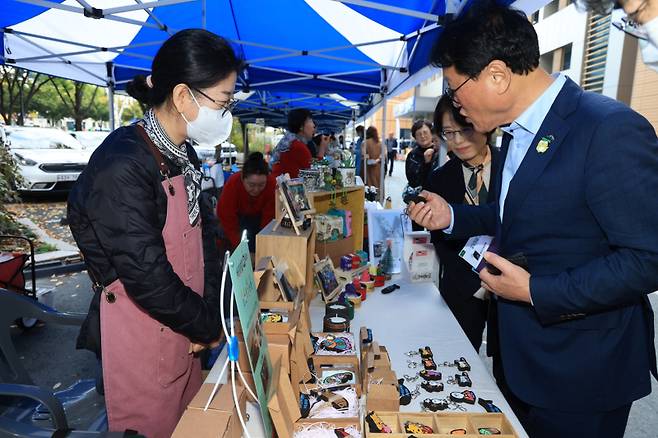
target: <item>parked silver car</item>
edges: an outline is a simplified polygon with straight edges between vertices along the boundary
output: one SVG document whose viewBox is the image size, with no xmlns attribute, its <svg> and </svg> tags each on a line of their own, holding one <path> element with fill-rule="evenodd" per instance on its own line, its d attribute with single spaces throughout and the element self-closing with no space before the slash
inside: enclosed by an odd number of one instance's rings
<svg viewBox="0 0 658 438">
<path fill-rule="evenodd" d="M 23 186 L 18 187 L 18 191 L 29 192 L 65 191 L 71 188 L 86 165 L 91 153 L 85 149 L 83 145 L 69 134 L 61 130 L 48 128 L 6 127 L 7 141 L 11 152 L 17 160 L 24 181 Z"/>
</svg>

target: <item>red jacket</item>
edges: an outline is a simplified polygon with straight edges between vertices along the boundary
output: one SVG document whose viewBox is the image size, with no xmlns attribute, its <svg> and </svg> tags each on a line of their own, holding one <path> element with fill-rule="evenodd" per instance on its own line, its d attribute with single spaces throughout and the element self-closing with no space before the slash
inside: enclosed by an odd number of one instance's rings
<svg viewBox="0 0 658 438">
<path fill-rule="evenodd" d="M 279 161 L 272 166 L 272 174 L 275 178 L 280 175 L 287 173 L 290 175 L 290 178 L 298 178 L 300 169 L 306 169 L 310 167 L 312 157 L 307 145 L 298 140 L 294 140 L 291 144 L 289 150 L 281 154 Z"/>
<path fill-rule="evenodd" d="M 266 187 L 259 196 L 255 197 L 250 196 L 245 189 L 241 177 L 241 171 L 230 177 L 223 187 L 217 206 L 217 214 L 226 235 L 233 249 L 240 243 L 241 235 L 238 216 L 260 216 L 260 224 L 262 230 L 275 216 L 275 195 L 276 183 L 275 179 L 272 175 L 268 175 Z"/>
</svg>

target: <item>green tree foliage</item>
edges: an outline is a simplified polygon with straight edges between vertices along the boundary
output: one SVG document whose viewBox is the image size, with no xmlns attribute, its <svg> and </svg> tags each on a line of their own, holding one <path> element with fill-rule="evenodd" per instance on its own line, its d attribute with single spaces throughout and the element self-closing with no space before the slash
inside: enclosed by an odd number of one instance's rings
<svg viewBox="0 0 658 438">
<path fill-rule="evenodd" d="M 14 189 L 20 182 L 21 177 L 19 171 L 18 166 L 8 148 L 4 144 L 0 135 L 0 234 L 15 234 L 23 232 L 22 228 L 15 222 L 13 218 L 7 210 L 5 206 L 7 202 L 14 202 L 19 200 L 17 193 Z"/>
<path fill-rule="evenodd" d="M 14 119 L 18 125 L 24 125 L 24 116 L 23 111 L 29 111 L 32 101 L 39 93 L 45 84 L 49 82 L 50 78 L 46 75 L 4 65 L 0 66 L 0 115 L 6 124 L 11 124 Z"/>
<path fill-rule="evenodd" d="M 121 119 L 123 123 L 127 123 L 134 119 L 141 119 L 143 116 L 143 106 L 135 99 L 127 108 L 125 108 L 121 114 Z"/>
<path fill-rule="evenodd" d="M 103 88 L 93 85 L 57 78 L 52 78 L 44 85 L 39 93 L 35 96 L 33 104 L 29 109 L 37 111 L 51 121 L 56 121 L 66 117 L 72 117 L 75 122 L 75 130 L 82 130 L 82 121 L 87 118 L 92 118 L 98 120 L 109 120 L 109 114 L 106 94 Z"/>
</svg>

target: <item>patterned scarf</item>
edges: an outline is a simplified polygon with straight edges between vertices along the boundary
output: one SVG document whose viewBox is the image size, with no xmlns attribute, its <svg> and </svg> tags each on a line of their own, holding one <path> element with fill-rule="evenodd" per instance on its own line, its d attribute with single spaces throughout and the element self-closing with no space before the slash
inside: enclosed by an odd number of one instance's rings
<svg viewBox="0 0 658 438">
<path fill-rule="evenodd" d="M 308 140 L 296 134 L 290 132 L 286 132 L 276 146 L 273 152 L 272 157 L 270 164 L 273 165 L 280 161 L 281 154 L 286 152 L 290 149 L 292 142 L 296 139 L 300 141 L 305 144 L 308 143 Z"/>
<path fill-rule="evenodd" d="M 157 119 L 152 109 L 149 109 L 142 120 L 146 132 L 161 153 L 168 159 L 181 169 L 187 194 L 188 203 L 188 214 L 190 224 L 194 226 L 198 221 L 200 214 L 199 198 L 201 191 L 201 181 L 202 173 L 194 168 L 187 155 L 185 145 L 182 148 L 173 143 L 164 130 Z"/>
</svg>

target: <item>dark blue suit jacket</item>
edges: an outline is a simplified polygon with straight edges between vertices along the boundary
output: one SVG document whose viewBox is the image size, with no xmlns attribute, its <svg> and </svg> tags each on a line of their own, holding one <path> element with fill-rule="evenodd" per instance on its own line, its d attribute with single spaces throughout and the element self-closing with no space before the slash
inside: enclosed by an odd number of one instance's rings
<svg viewBox="0 0 658 438">
<path fill-rule="evenodd" d="M 656 366 L 653 338 L 653 316 L 646 294 L 658 289 L 658 143 L 653 127 L 644 118 L 619 102 L 597 94 L 586 92 L 568 79 L 551 108 L 512 181 L 506 198 L 502 226 L 499 219 L 498 201 L 483 207 L 454 205 L 454 237 L 484 234 L 496 235 L 500 254 L 508 256 L 522 251 L 528 259 L 533 306 L 502 299 L 498 300 L 500 345 L 504 372 L 510 388 L 520 399 L 534 406 L 567 411 L 605 411 L 619 407 L 650 393 L 650 373 Z M 536 152 L 537 141 L 548 134 L 556 138 L 545 153 Z"/>
</svg>

